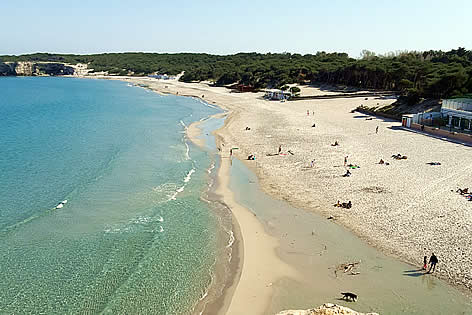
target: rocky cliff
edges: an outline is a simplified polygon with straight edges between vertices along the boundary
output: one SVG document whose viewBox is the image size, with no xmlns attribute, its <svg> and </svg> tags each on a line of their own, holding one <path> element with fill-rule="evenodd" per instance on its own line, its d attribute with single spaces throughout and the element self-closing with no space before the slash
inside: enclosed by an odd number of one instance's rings
<svg viewBox="0 0 472 315">
<path fill-rule="evenodd" d="M 346 307 L 341 306 L 329 303 L 327 303 L 315 309 L 301 310 L 294 310 L 282 311 L 276 315 L 380 315 L 376 313 L 360 313 Z"/>
<path fill-rule="evenodd" d="M 10 62 L 0 63 L 0 76 L 27 76 L 48 75 L 52 76 L 71 75 L 82 75 L 86 74 L 90 71 L 86 64 L 69 65 L 69 64 L 49 62 L 40 62 L 21 61 L 17 62 Z"/>
<path fill-rule="evenodd" d="M 25 76 L 33 76 L 31 75 L 35 74 L 35 66 L 33 62 L 16 62 L 18 63 L 13 63 L 11 64 L 14 68 L 16 75 Z"/>
</svg>

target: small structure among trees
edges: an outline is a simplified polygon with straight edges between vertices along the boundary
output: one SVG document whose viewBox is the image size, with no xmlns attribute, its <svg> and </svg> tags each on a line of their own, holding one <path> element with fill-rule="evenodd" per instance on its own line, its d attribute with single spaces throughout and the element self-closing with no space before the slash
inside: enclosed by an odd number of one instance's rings
<svg viewBox="0 0 472 315">
<path fill-rule="evenodd" d="M 288 99 L 290 98 L 292 94 L 289 92 L 284 91 L 276 89 L 268 89 L 270 90 L 266 90 L 265 93 L 264 98 L 271 100 L 283 100 Z"/>
</svg>

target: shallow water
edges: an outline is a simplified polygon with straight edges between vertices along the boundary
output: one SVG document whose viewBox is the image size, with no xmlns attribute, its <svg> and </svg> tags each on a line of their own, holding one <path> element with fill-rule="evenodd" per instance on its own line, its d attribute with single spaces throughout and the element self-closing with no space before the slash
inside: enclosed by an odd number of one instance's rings
<svg viewBox="0 0 472 315">
<path fill-rule="evenodd" d="M 189 313 L 211 283 L 211 273 L 221 242 L 221 219 L 201 197 L 208 189 L 209 171 L 214 163 L 213 152 L 199 149 L 186 139 L 184 126 L 221 111 L 194 99 L 172 96 L 163 96 L 122 82 L 58 78 L 1 78 L 0 83 L 0 180 L 2 187 L 0 196 L 0 313 L 41 313 L 54 314 L 77 313 L 172 314 Z M 53 208 L 65 198 L 69 201 L 61 210 Z"/>
<path fill-rule="evenodd" d="M 301 279 L 281 279 L 275 286 L 275 292 L 269 313 L 274 313 L 286 309 L 307 309 L 329 302 L 344 305 L 362 312 L 374 311 L 383 314 L 472 314 L 471 300 L 457 290 L 430 275 L 423 274 L 418 267 L 403 263 L 381 253 L 342 227 L 319 215 L 294 208 L 284 202 L 273 199 L 260 190 L 256 176 L 239 160 L 233 158 L 230 187 L 235 194 L 236 200 L 255 214 L 263 224 L 267 232 L 280 240 L 279 256 L 298 270 L 302 276 Z M 354 270 L 360 274 L 354 275 L 340 271 L 334 272 L 338 265 L 350 262 L 361 262 Z M 341 300 L 341 292 L 354 292 L 360 297 L 356 302 L 348 302 Z M 422 258 L 418 258 L 420 266 Z"/>
</svg>

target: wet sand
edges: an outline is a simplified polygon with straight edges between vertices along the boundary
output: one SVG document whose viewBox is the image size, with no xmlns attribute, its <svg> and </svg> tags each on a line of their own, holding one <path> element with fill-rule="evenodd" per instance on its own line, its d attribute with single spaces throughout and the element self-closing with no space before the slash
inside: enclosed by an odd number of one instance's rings
<svg viewBox="0 0 472 315">
<path fill-rule="evenodd" d="M 276 251 L 280 242 L 274 237 L 268 234 L 259 220 L 248 210 L 235 201 L 233 193 L 229 188 L 230 175 L 233 159 L 229 154 L 221 153 L 216 185 L 214 192 L 223 204 L 231 209 L 233 217 L 233 230 L 236 240 L 233 247 L 228 279 L 221 297 L 206 304 L 204 314 L 244 314 L 250 310 L 250 314 L 265 314 L 270 307 L 270 302 L 274 293 L 274 284 L 278 279 L 300 277 L 294 269 L 276 255 Z M 198 122 L 191 125 L 187 130 L 187 135 L 192 142 L 200 146 L 205 147 L 205 141 L 202 136 L 201 127 L 202 123 Z M 216 145 L 223 148 L 225 144 L 222 138 L 217 136 Z M 221 115 L 217 115 L 212 118 L 221 118 Z M 225 124 L 232 120 L 228 117 Z"/>
</svg>

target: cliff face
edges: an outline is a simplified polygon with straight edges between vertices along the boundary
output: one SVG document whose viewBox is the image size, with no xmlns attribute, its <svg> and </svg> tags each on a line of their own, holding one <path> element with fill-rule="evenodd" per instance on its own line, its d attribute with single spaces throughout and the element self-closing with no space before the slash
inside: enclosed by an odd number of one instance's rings
<svg viewBox="0 0 472 315">
<path fill-rule="evenodd" d="M 87 74 L 89 70 L 88 69 L 86 64 L 70 65 L 65 64 L 61 63 L 43 62 L 27 62 L 21 61 L 19 62 L 10 62 L 0 63 L 0 76 L 25 76 L 48 75 L 52 76 L 71 75 L 75 74 L 80 75 Z"/>
<path fill-rule="evenodd" d="M 17 62 L 19 63 L 15 63 L 15 69 L 16 75 L 25 76 L 32 76 L 35 72 L 35 67 L 33 62 Z"/>
<path fill-rule="evenodd" d="M 276 315 L 380 315 L 376 313 L 360 313 L 346 307 L 341 306 L 329 303 L 327 303 L 315 309 L 303 310 L 294 310 L 282 311 Z"/>
<path fill-rule="evenodd" d="M 35 65 L 35 69 L 36 73 L 55 76 L 62 75 L 72 75 L 74 74 L 74 70 L 72 67 L 64 65 L 65 64 L 55 63 L 40 63 Z"/>
</svg>

